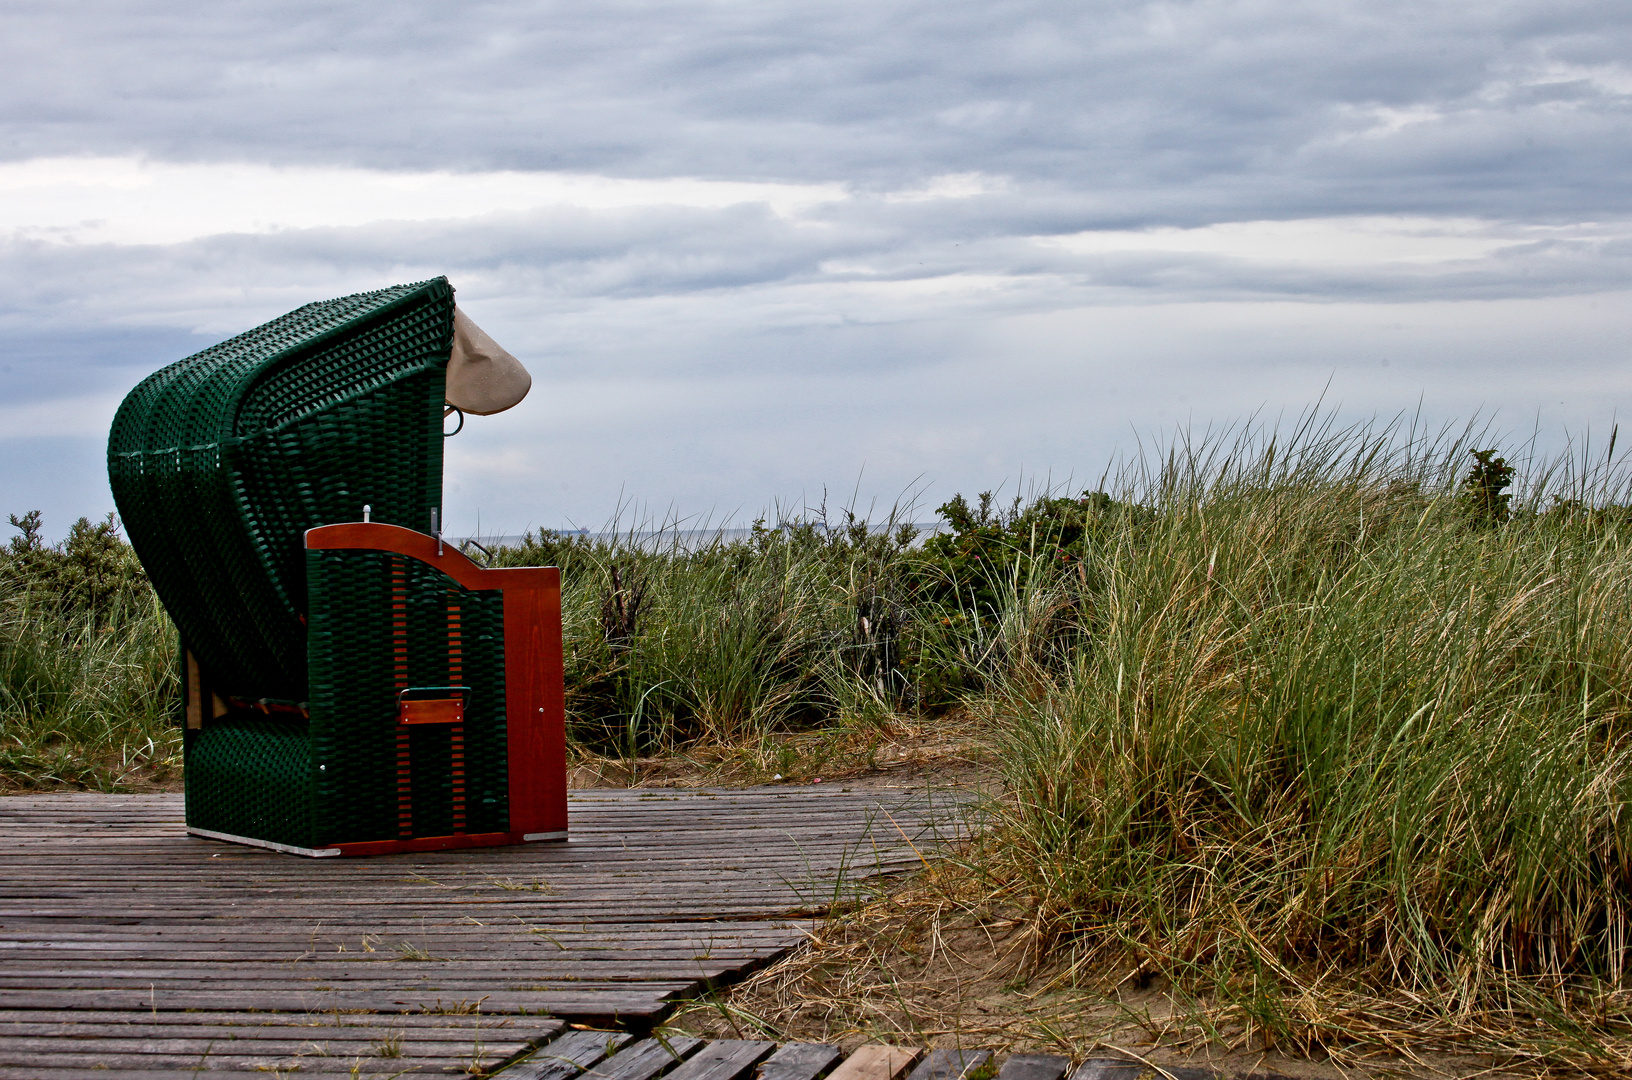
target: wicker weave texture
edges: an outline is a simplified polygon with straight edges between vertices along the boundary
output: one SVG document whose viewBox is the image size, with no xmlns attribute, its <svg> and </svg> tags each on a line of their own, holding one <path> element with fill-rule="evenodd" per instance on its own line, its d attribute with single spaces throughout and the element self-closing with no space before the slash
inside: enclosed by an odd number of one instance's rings
<svg viewBox="0 0 1632 1080">
<path fill-rule="evenodd" d="M 508 831 L 508 791 L 502 591 L 466 589 L 436 569 L 402 555 L 362 550 L 306 551 L 309 604 L 309 667 L 315 827 L 324 844 Z M 398 726 L 398 693 L 404 688 L 467 687 L 462 725 Z"/>
<path fill-rule="evenodd" d="M 186 749 L 186 816 L 189 826 L 301 847 L 313 847 L 313 768 L 310 738 L 304 721 L 261 717 L 237 712 L 217 720 L 201 731 L 191 732 Z"/>
<path fill-rule="evenodd" d="M 126 531 L 168 610 L 218 690 L 246 698 L 307 699 L 302 535 L 308 527 L 360 518 L 363 504 L 371 504 L 374 520 L 426 531 L 440 505 L 442 457 L 441 414 L 445 368 L 451 346 L 453 292 L 445 277 L 310 305 L 162 369 L 130 392 L 115 418 L 109 444 L 110 482 Z"/>
</svg>

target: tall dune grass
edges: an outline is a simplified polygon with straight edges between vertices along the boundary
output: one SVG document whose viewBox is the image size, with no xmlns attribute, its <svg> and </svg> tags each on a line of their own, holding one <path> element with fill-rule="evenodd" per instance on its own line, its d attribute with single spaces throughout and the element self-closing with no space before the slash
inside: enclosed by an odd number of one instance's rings
<svg viewBox="0 0 1632 1080">
<path fill-rule="evenodd" d="M 562 567 L 569 723 L 576 738 L 593 748 L 630 755 L 670 752 L 684 747 L 763 745 L 793 731 L 878 718 L 901 706 L 909 686 L 900 671 L 902 567 L 912 537 L 891 521 L 878 528 L 851 517 L 831 530 L 821 521 L 800 521 L 781 528 L 758 527 L 747 539 L 727 540 L 722 534 L 698 543 L 673 528 L 593 539 L 530 535 L 522 545 L 493 552 L 493 565 L 555 564 Z"/>
<path fill-rule="evenodd" d="M 1419 1005 L 1438 1022 L 1519 1007 L 1550 1014 L 1601 1065 L 1609 1029 L 1627 1030 L 1632 926 L 1632 529 L 1612 506 L 1628 501 L 1616 470 L 1557 464 L 1532 471 L 1505 524 L 1479 517 L 1462 487 L 1466 442 L 1310 425 L 1283 439 L 1259 431 L 1183 444 L 1126 473 L 1115 501 L 1143 512 L 1105 519 L 1076 572 L 1007 593 L 1007 614 L 1030 640 L 978 704 L 1010 790 L 979 865 L 1032 912 L 1042 941 L 1071 945 L 1081 970 L 1163 975 L 1272 1038 L 1307 1045 L 1343 1038 L 1361 985 L 1410 1014 Z"/>
<path fill-rule="evenodd" d="M 150 778 L 180 767 L 180 730 L 174 725 L 173 708 L 177 693 L 176 640 L 172 626 L 151 592 L 140 598 L 128 609 L 103 614 L 61 608 L 24 593 L 13 593 L 0 603 L 0 784 L 29 787 L 69 784 L 114 790 L 139 773 Z"/>
</svg>

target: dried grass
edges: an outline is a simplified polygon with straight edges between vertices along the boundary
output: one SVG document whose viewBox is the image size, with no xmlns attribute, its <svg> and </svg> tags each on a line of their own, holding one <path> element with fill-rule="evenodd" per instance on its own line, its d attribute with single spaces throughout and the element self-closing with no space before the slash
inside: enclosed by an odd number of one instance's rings
<svg viewBox="0 0 1632 1080">
<path fill-rule="evenodd" d="M 692 1003 L 669 1022 L 672 1029 L 710 1037 L 798 1040 L 853 1046 L 870 1042 L 1062 1054 L 1077 1060 L 1098 1056 L 1129 1057 L 1167 1065 L 1205 1063 L 1229 1072 L 1276 1071 L 1303 1075 L 1610 1077 L 1632 1072 L 1632 1002 L 1623 990 L 1564 1000 L 1553 990 L 1514 982 L 1506 1008 L 1446 1009 L 1446 999 L 1372 983 L 1347 972 L 1312 965 L 1278 971 L 1261 996 L 1188 996 L 1130 952 L 1115 957 L 1071 947 L 1048 948 L 1029 909 L 986 889 L 961 858 L 936 865 L 887 897 L 815 924 L 805 947 L 721 994 Z"/>
<path fill-rule="evenodd" d="M 738 743 L 713 742 L 688 746 L 669 753 L 631 758 L 605 755 L 582 743 L 571 744 L 570 781 L 573 787 L 706 787 L 777 783 L 839 782 L 886 786 L 910 784 L 927 775 L 977 786 L 990 777 L 990 754 L 984 743 L 970 737 L 972 719 L 965 711 L 957 710 L 931 717 L 900 715 L 863 722 L 841 723 L 811 731 L 781 733 Z"/>
</svg>

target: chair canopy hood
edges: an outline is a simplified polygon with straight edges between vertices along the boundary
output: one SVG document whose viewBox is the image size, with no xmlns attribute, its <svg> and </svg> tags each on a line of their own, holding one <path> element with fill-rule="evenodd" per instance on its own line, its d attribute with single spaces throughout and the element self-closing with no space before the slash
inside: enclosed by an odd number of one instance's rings
<svg viewBox="0 0 1632 1080">
<path fill-rule="evenodd" d="M 454 336 L 454 290 L 440 278 L 310 304 L 162 369 L 139 384 L 122 403 L 111 429 L 108 454 L 111 487 L 127 534 L 188 646 L 222 689 L 248 699 L 306 700 L 304 532 L 319 525 L 360 520 L 366 503 L 375 521 L 427 532 L 441 503 L 445 378 Z"/>
</svg>

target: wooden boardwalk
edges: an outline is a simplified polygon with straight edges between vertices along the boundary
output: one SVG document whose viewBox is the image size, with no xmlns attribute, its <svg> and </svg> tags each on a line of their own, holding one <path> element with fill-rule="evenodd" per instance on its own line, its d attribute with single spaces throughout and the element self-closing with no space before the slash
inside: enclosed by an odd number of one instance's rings
<svg viewBox="0 0 1632 1080">
<path fill-rule="evenodd" d="M 835 1045 L 787 1044 L 745 1039 L 706 1041 L 682 1036 L 640 1040 L 624 1034 L 601 1031 L 574 1031 L 562 1035 L 500 1073 L 507 1080 L 820 1080 L 1140 1080 L 1221 1080 L 1212 1069 L 1164 1068 L 1159 1072 L 1139 1062 L 1111 1059 L 1090 1059 L 1074 1066 L 1066 1057 L 1043 1054 L 1012 1054 L 998 1060 L 988 1051 L 950 1047 L 931 1049 L 871 1044 L 845 1052 Z M 1259 1072 L 1257 1080 L 1286 1080 Z"/>
<path fill-rule="evenodd" d="M 1066 1056 L 1029 1053 L 998 1056 L 984 1050 L 957 1047 L 925 1048 L 870 1044 L 857 1047 L 847 1053 L 836 1046 L 739 1039 L 710 1041 L 682 1036 L 643 1039 L 606 1031 L 573 1031 L 561 1035 L 500 1072 L 503 1080 L 848 1080 L 1223 1080 L 1213 1069 L 1167 1066 L 1158 1069 L 1136 1060 L 1094 1058 L 1074 1065 Z M 1255 1080 L 1289 1080 L 1259 1070 L 1249 1075 Z"/>
<path fill-rule="evenodd" d="M 593 790 L 574 794 L 571 842 L 358 859 L 306 859 L 186 835 L 180 796 L 41 795 L 0 798 L 0 1079 L 179 1075 L 232 1070 L 434 1074 L 499 1063 L 561 1032 L 561 1021 L 647 1029 L 683 999 L 736 979 L 800 942 L 805 927 L 834 901 L 868 893 L 870 881 L 917 866 L 925 854 L 961 833 L 959 799 L 901 792 L 848 792 L 837 786 L 727 790 Z"/>
</svg>

